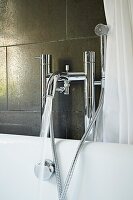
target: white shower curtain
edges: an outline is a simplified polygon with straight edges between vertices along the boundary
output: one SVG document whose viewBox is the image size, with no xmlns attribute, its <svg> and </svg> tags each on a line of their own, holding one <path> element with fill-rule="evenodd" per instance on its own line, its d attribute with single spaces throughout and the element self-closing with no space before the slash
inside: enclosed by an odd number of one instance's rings
<svg viewBox="0 0 133 200">
<path fill-rule="evenodd" d="M 133 0 L 104 0 L 105 13 L 106 17 L 107 23 L 110 29 L 108 36 L 107 43 L 107 50 L 106 67 L 105 90 L 105 95 L 103 111 L 103 141 L 108 142 L 126 143 L 133 144 Z"/>
</svg>

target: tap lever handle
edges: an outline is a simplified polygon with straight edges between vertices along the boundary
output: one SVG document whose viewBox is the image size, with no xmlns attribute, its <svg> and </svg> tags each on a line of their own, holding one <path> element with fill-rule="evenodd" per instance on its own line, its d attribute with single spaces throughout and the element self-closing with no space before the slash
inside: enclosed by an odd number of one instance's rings
<svg viewBox="0 0 133 200">
<path fill-rule="evenodd" d="M 69 64 L 65 65 L 66 72 L 68 73 L 69 69 L 69 65 L 67 65 Z"/>
</svg>

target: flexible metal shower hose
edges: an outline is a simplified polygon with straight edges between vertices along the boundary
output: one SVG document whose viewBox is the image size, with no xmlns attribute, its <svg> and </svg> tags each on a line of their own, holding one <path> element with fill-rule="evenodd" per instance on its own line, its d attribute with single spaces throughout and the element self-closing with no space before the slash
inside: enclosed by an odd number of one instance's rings
<svg viewBox="0 0 133 200">
<path fill-rule="evenodd" d="M 59 199 L 60 200 L 65 200 L 68 189 L 73 175 L 74 171 L 77 161 L 78 158 L 83 146 L 85 141 L 86 141 L 87 137 L 91 135 L 92 134 L 91 130 L 99 115 L 103 105 L 104 97 L 104 89 L 102 88 L 100 96 L 99 105 L 95 113 L 95 114 L 92 119 L 86 131 L 82 137 L 82 138 L 79 144 L 74 158 L 69 171 L 64 185 L 63 190 Z"/>
<path fill-rule="evenodd" d="M 51 112 L 50 125 L 50 133 L 51 143 L 53 154 L 53 158 L 55 166 L 56 181 L 57 185 L 58 194 L 59 198 L 60 198 L 62 191 L 62 183 L 61 179 L 60 170 L 58 159 L 56 148 L 54 133 L 53 124 L 53 117 Z M 47 95 L 50 95 L 54 97 L 56 89 L 56 87 L 59 75 L 58 77 L 58 75 L 53 73 L 50 77 L 47 84 Z"/>
<path fill-rule="evenodd" d="M 53 155 L 55 166 L 55 168 L 56 180 L 58 193 L 59 199 L 62 193 L 62 182 L 61 177 L 59 164 L 58 159 L 56 148 L 55 140 L 54 136 L 53 121 L 53 117 L 51 113 L 51 117 L 50 130 L 51 143 L 52 147 Z"/>
<path fill-rule="evenodd" d="M 51 142 L 53 153 L 54 160 L 55 164 L 55 168 L 56 178 L 58 192 L 59 198 L 59 200 L 66 200 L 66 195 L 72 178 L 77 161 L 80 153 L 87 138 L 88 137 L 92 134 L 91 130 L 92 130 L 94 124 L 99 116 L 101 110 L 103 105 L 104 97 L 104 88 L 102 88 L 101 91 L 99 103 L 99 105 L 93 117 L 90 122 L 86 131 L 82 137 L 77 149 L 76 153 L 72 162 L 71 166 L 67 175 L 67 177 L 63 188 L 62 189 L 62 184 L 60 171 L 58 159 L 56 149 L 56 147 L 54 135 L 53 123 L 52 114 L 51 115 L 50 132 Z M 54 80 L 54 84 L 56 84 L 57 78 L 55 82 Z M 53 78 L 51 75 L 51 79 Z M 56 87 L 55 85 L 54 88 Z"/>
</svg>

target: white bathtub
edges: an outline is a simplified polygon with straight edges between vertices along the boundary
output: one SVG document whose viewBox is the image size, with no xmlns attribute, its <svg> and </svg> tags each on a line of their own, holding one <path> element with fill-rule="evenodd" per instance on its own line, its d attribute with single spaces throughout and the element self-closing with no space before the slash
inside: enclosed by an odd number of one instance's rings
<svg viewBox="0 0 133 200">
<path fill-rule="evenodd" d="M 108 144 L 98 143 L 86 143 L 78 161 L 70 187 L 68 193 L 68 200 L 133 200 L 133 146 L 129 145 Z M 0 138 L 0 200 L 58 200 L 55 179 L 55 177 L 51 178 L 51 180 L 46 182 L 42 182 L 40 190 L 39 184 L 39 180 L 35 177 L 34 172 L 34 165 L 40 160 L 41 150 L 41 138 L 33 137 L 10 135 L 2 135 L 1 133 Z M 57 146 L 59 154 L 59 159 L 61 163 L 61 168 L 63 177 L 65 178 L 67 172 L 79 141 L 69 140 L 57 140 Z M 47 158 L 52 159 L 50 140 L 48 144 Z M 41 189 L 41 196 L 39 193 Z"/>
</svg>

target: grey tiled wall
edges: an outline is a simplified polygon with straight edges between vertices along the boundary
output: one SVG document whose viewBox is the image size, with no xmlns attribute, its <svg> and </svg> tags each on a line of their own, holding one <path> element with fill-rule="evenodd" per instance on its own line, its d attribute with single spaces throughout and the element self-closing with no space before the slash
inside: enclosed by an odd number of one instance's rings
<svg viewBox="0 0 133 200">
<path fill-rule="evenodd" d="M 6 72 L 7 74 L 6 61 L 6 47 L 2 47 L 1 49 L 0 47 L 0 110 L 3 111 L 1 110 L 6 110 L 7 106 L 7 79 Z"/>
<path fill-rule="evenodd" d="M 63 71 L 65 64 L 70 64 L 70 71 L 83 71 L 83 62 L 82 55 L 84 51 L 89 50 L 96 51 L 96 72 L 97 80 L 100 76 L 100 65 L 99 42 L 99 38 L 95 36 L 94 31 L 95 26 L 99 23 L 105 23 L 103 4 L 103 0 L 41 0 L 8 0 L 4 1 L 0 1 L 0 85 L 0 132 L 10 134 L 39 135 L 41 122 L 40 105 L 41 100 L 40 85 L 40 70 L 39 61 L 34 58 L 43 53 L 52 54 L 52 71 Z M 83 84 L 79 82 L 71 84 L 70 93 L 69 97 L 57 93 L 54 102 L 53 116 L 54 114 L 54 125 L 56 137 L 78 139 L 80 139 L 84 131 L 84 101 Z M 97 102 L 98 98 L 99 89 L 97 89 Z"/>
</svg>

